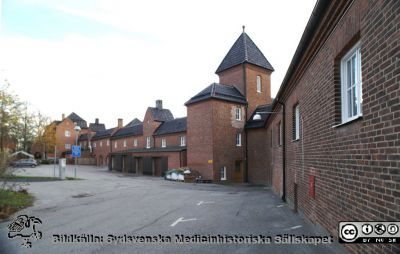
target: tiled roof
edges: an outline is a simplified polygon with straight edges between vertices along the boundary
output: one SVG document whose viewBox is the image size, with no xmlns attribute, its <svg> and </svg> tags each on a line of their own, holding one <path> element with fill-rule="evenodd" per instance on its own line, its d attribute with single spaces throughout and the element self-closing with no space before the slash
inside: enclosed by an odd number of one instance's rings
<svg viewBox="0 0 400 254">
<path fill-rule="evenodd" d="M 89 129 L 94 132 L 103 131 L 105 130 L 105 125 L 103 124 L 90 123 L 89 125 Z"/>
<path fill-rule="evenodd" d="M 76 124 L 82 128 L 87 128 L 87 122 L 75 113 L 73 112 L 66 118 L 68 118 L 72 121 L 78 123 Z"/>
<path fill-rule="evenodd" d="M 187 106 L 194 103 L 213 98 L 214 99 L 229 101 L 243 104 L 247 104 L 246 98 L 233 86 L 215 83 L 213 83 L 202 91 L 193 97 L 188 101 L 184 104 Z"/>
<path fill-rule="evenodd" d="M 236 41 L 231 48 L 217 69 L 216 74 L 235 66 L 244 63 L 249 63 L 269 70 L 274 71 L 274 69 L 266 58 L 256 45 L 247 34 L 243 32 Z"/>
<path fill-rule="evenodd" d="M 138 119 L 136 118 L 134 119 L 126 125 L 125 126 L 125 127 L 129 127 L 143 123 Z"/>
<path fill-rule="evenodd" d="M 170 121 L 174 119 L 174 118 L 170 110 L 168 109 L 159 109 L 157 108 L 149 107 L 151 113 L 153 117 L 154 121 Z"/>
<path fill-rule="evenodd" d="M 83 141 L 88 140 L 88 135 L 86 132 L 85 134 L 81 134 L 78 139 L 78 141 Z"/>
<path fill-rule="evenodd" d="M 187 118 L 185 117 L 183 118 L 178 118 L 174 120 L 170 121 L 163 122 L 157 129 L 154 134 L 155 135 L 161 135 L 175 133 L 181 132 L 185 132 L 187 129 Z"/>
<path fill-rule="evenodd" d="M 247 122 L 245 128 L 249 129 L 252 128 L 260 128 L 264 127 L 267 120 L 270 115 L 270 113 L 264 113 L 266 112 L 270 112 L 272 108 L 272 104 L 267 104 L 269 105 L 261 105 L 256 108 L 250 118 Z M 258 112 L 262 112 L 258 115 L 262 116 L 260 120 L 253 120 L 254 115 Z"/>
<path fill-rule="evenodd" d="M 123 155 L 131 153 L 140 153 L 159 152 L 178 152 L 187 150 L 187 147 L 185 146 L 175 146 L 173 147 L 167 147 L 163 148 L 159 147 L 145 148 L 139 148 L 131 149 L 117 152 L 113 152 L 110 154 L 115 155 Z"/>
<path fill-rule="evenodd" d="M 116 128 L 110 128 L 112 129 L 107 129 L 103 131 L 96 132 L 96 133 L 92 138 L 92 140 L 96 140 L 109 137 L 111 134 L 115 129 Z"/>
<path fill-rule="evenodd" d="M 143 135 L 143 124 L 138 124 L 140 125 L 136 125 L 128 127 L 124 127 L 115 132 L 112 136 L 112 138 L 117 138 L 129 136 Z"/>
</svg>

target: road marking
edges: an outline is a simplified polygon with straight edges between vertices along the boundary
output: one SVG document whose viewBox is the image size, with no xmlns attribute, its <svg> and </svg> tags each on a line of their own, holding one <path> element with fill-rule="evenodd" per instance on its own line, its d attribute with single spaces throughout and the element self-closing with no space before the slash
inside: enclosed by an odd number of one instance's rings
<svg viewBox="0 0 400 254">
<path fill-rule="evenodd" d="M 285 206 L 283 205 L 278 205 L 277 207 L 279 208 Z"/>
<path fill-rule="evenodd" d="M 212 201 L 199 201 L 197 204 L 197 206 L 199 206 L 203 204 L 212 204 L 216 202 Z"/>
<path fill-rule="evenodd" d="M 295 229 L 303 227 L 300 225 L 296 225 L 298 226 L 294 226 L 289 229 Z"/>
<path fill-rule="evenodd" d="M 179 222 L 193 221 L 197 220 L 196 218 L 186 219 L 184 221 L 184 217 L 179 217 L 181 218 L 178 218 L 175 222 L 170 225 L 172 227 L 176 226 Z"/>
</svg>

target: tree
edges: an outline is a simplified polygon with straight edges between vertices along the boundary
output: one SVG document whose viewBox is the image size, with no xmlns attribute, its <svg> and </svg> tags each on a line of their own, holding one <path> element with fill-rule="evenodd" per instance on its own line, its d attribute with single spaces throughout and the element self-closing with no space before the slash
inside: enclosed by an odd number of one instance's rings
<svg viewBox="0 0 400 254">
<path fill-rule="evenodd" d="M 10 149 L 14 148 L 15 149 L 18 144 L 18 138 L 20 130 L 21 104 L 17 96 L 7 91 L 7 87 L 0 90 L 0 151 L 3 152 L 6 148 Z"/>
</svg>

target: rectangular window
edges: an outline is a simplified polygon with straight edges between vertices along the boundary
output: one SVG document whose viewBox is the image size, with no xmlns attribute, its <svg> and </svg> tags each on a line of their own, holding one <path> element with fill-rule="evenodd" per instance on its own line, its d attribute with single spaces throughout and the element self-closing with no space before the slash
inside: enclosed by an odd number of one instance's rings
<svg viewBox="0 0 400 254">
<path fill-rule="evenodd" d="M 236 146 L 241 146 L 242 145 L 241 134 L 242 133 L 237 133 L 236 136 Z"/>
<path fill-rule="evenodd" d="M 164 138 L 162 138 L 161 143 L 161 147 L 164 147 L 162 148 L 166 147 L 166 139 Z"/>
<path fill-rule="evenodd" d="M 151 141 L 150 137 L 147 137 L 146 140 L 146 148 L 150 148 L 151 146 Z"/>
<path fill-rule="evenodd" d="M 342 58 L 341 63 L 341 93 L 342 115 L 342 123 L 347 122 L 352 120 L 362 115 L 362 88 L 361 61 L 360 44 L 358 43 Z"/>
<path fill-rule="evenodd" d="M 100 147 L 102 147 L 102 141 L 100 141 Z"/>
<path fill-rule="evenodd" d="M 186 146 L 186 137 L 185 136 L 181 136 L 180 138 L 180 142 L 181 146 Z"/>
<path fill-rule="evenodd" d="M 283 139 L 282 124 L 280 121 L 278 124 L 278 145 L 281 146 L 283 142 L 282 137 Z"/>
<path fill-rule="evenodd" d="M 260 93 L 262 92 L 262 87 L 261 76 L 258 75 L 257 78 L 257 92 Z"/>
<path fill-rule="evenodd" d="M 221 167 L 220 172 L 220 177 L 221 181 L 226 180 L 227 180 L 226 175 L 226 167 Z"/>
<path fill-rule="evenodd" d="M 70 137 L 71 134 L 70 131 L 66 130 L 65 133 L 65 137 Z"/>
<path fill-rule="evenodd" d="M 96 146 L 96 142 L 94 142 L 93 145 L 94 149 Z"/>
<path fill-rule="evenodd" d="M 126 147 L 126 140 L 123 141 L 123 146 Z"/>
<path fill-rule="evenodd" d="M 136 148 L 138 143 L 137 139 L 134 139 L 134 142 L 133 144 Z"/>
<path fill-rule="evenodd" d="M 107 146 L 109 146 L 109 140 L 107 140 Z"/>
<path fill-rule="evenodd" d="M 298 103 L 294 106 L 293 111 L 293 140 L 298 140 L 300 137 L 300 116 L 299 105 Z"/>
<path fill-rule="evenodd" d="M 71 149 L 71 145 L 69 144 L 65 144 L 65 149 Z"/>
<path fill-rule="evenodd" d="M 117 141 L 114 141 L 114 148 L 117 148 Z"/>
<path fill-rule="evenodd" d="M 241 115 L 242 112 L 241 107 L 236 107 L 236 111 L 235 114 L 236 112 L 235 116 L 236 120 L 241 121 L 242 119 L 242 115 L 241 117 L 242 113 Z"/>
</svg>

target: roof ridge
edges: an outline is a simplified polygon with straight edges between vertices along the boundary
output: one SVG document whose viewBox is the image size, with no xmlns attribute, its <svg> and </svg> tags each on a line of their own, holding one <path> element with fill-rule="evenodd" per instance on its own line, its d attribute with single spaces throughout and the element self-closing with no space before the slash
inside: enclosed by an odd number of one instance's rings
<svg viewBox="0 0 400 254">
<path fill-rule="evenodd" d="M 247 45 L 247 41 L 246 39 L 247 35 L 244 31 L 243 34 L 243 39 L 244 47 L 245 61 L 248 61 L 248 54 Z"/>
</svg>

